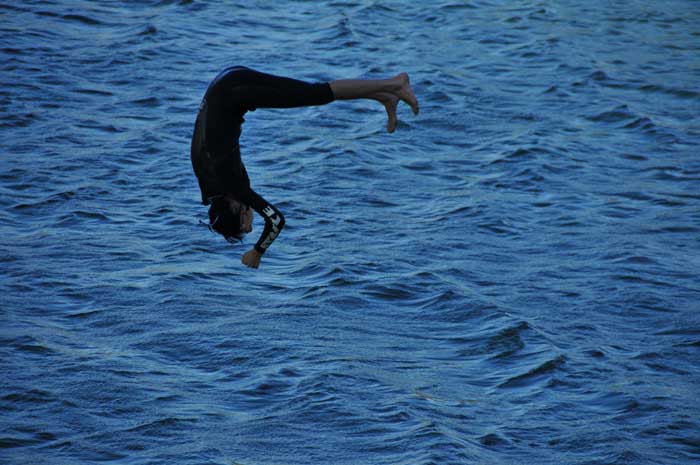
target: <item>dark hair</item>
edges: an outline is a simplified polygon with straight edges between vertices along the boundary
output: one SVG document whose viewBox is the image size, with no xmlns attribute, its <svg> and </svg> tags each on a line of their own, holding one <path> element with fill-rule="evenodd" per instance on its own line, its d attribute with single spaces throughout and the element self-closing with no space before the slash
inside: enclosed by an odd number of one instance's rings
<svg viewBox="0 0 700 465">
<path fill-rule="evenodd" d="M 232 212 L 228 202 L 223 196 L 212 199 L 208 214 L 209 214 L 209 225 L 212 230 L 222 235 L 228 241 L 234 243 L 241 241 L 244 235 L 240 228 L 241 224 L 240 212 Z"/>
</svg>

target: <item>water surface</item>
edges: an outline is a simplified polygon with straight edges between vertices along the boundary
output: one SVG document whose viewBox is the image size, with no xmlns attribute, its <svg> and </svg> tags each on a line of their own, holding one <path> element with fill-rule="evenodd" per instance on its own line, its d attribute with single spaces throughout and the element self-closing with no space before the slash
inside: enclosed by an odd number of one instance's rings
<svg viewBox="0 0 700 465">
<path fill-rule="evenodd" d="M 0 372 L 0 463 L 227 464 L 692 464 L 700 461 L 700 315 L 700 189 L 700 11 L 696 2 L 450 1 L 414 3 L 393 1 L 251 2 L 177 1 L 0 1 Z M 210 78 L 233 63 L 312 81 L 349 77 L 381 77 L 408 70 L 422 106 L 418 118 L 402 107 L 397 132 L 385 134 L 383 109 L 369 102 L 338 102 L 319 108 L 257 111 L 247 115 L 242 142 L 244 158 L 255 188 L 286 213 L 287 226 L 255 272 L 240 266 L 240 257 L 258 237 L 232 247 L 198 223 L 206 217 L 189 161 L 189 142 L 197 107 Z"/>
</svg>

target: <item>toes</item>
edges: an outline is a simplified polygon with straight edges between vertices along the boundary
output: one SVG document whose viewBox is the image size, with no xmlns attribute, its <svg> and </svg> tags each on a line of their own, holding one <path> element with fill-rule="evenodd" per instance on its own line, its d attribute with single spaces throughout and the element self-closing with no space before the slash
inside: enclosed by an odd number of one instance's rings
<svg viewBox="0 0 700 465">
<path fill-rule="evenodd" d="M 387 131 L 388 133 L 392 133 L 395 131 L 397 124 L 397 122 L 396 118 L 392 118 L 390 117 L 387 122 Z"/>
</svg>

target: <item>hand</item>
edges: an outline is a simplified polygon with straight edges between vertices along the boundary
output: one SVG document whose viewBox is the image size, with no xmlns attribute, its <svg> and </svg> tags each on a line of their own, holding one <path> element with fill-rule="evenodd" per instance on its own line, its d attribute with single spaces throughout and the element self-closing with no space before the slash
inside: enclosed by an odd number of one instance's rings
<svg viewBox="0 0 700 465">
<path fill-rule="evenodd" d="M 244 254 L 241 261 L 243 264 L 251 268 L 258 269 L 262 256 L 256 249 L 252 249 Z"/>
</svg>

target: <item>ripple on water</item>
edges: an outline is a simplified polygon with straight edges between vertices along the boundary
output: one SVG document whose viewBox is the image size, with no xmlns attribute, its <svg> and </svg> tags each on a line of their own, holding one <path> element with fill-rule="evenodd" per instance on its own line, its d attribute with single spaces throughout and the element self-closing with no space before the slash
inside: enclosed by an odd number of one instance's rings
<svg viewBox="0 0 700 465">
<path fill-rule="evenodd" d="M 3 430 L 0 453 L 7 464 L 123 462 L 127 463 L 393 464 L 397 463 L 690 464 L 698 456 L 696 392 L 700 340 L 697 278 L 698 137 L 695 9 L 687 0 L 675 0 L 664 9 L 651 2 L 527 3 L 446 1 L 439 4 L 337 1 L 243 4 L 183 1 L 83 3 L 67 8 L 63 1 L 1 2 L 3 38 L 0 42 L 0 127 L 4 132 L 0 178 L 1 352 Z M 234 62 L 304 79 L 382 76 L 406 68 L 423 106 L 416 118 L 401 104 L 396 134 L 385 134 L 382 107 L 356 102 L 306 109 L 250 112 L 241 143 L 253 186 L 285 212 L 289 224 L 256 273 L 239 265 L 255 237 L 234 248 L 196 223 L 205 216 L 188 158 L 191 131 L 200 97 L 217 70 Z"/>
</svg>

